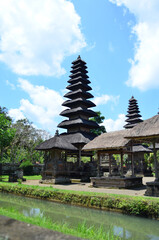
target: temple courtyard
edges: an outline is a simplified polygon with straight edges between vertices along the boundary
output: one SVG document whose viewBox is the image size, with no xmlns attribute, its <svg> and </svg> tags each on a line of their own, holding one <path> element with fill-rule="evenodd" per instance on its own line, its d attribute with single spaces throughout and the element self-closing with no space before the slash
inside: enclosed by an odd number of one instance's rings
<svg viewBox="0 0 159 240">
<path fill-rule="evenodd" d="M 155 178 L 153 177 L 143 177 L 143 187 L 138 188 L 134 189 L 115 189 L 107 188 L 97 188 L 91 187 L 91 183 L 82 183 L 77 181 L 77 178 L 74 183 L 68 184 L 63 184 L 65 185 L 60 184 L 52 185 L 53 188 L 56 189 L 70 190 L 77 191 L 95 192 L 100 193 L 119 194 L 133 196 L 144 196 L 146 189 L 146 182 L 150 182 L 154 181 Z M 48 186 L 50 186 L 50 184 L 41 184 L 40 185 L 39 180 L 28 180 L 22 184 L 31 185 Z"/>
</svg>

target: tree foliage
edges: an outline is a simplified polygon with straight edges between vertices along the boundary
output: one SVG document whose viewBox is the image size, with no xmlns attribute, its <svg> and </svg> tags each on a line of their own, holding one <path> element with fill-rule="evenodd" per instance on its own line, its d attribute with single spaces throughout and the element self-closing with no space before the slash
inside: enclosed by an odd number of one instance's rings
<svg viewBox="0 0 159 240">
<path fill-rule="evenodd" d="M 8 112 L 6 108 L 4 107 L 0 107 L 0 157 L 2 162 L 12 162 L 16 163 L 21 162 L 26 162 L 31 165 L 33 163 L 39 162 L 43 162 L 43 152 L 34 150 L 36 149 L 34 148 L 43 141 L 51 137 L 49 133 L 43 130 L 36 129 L 31 122 L 27 119 L 23 119 L 19 120 L 14 123 L 13 122 L 9 115 L 8 117 Z"/>
<path fill-rule="evenodd" d="M 101 125 L 103 122 L 105 118 L 106 117 L 102 116 L 100 111 L 96 112 L 97 114 L 97 116 L 90 119 L 91 120 L 99 124 L 99 128 L 95 129 L 92 129 L 91 132 L 97 135 L 97 136 L 102 134 L 103 133 L 107 132 L 106 131 L 105 126 Z"/>
<path fill-rule="evenodd" d="M 15 129 L 11 127 L 11 122 L 6 116 L 4 113 L 1 113 L 0 116 L 0 155 L 1 161 L 2 161 L 4 153 L 7 147 L 9 147 L 11 142 L 13 139 L 15 135 L 15 131 L 16 131 Z"/>
</svg>

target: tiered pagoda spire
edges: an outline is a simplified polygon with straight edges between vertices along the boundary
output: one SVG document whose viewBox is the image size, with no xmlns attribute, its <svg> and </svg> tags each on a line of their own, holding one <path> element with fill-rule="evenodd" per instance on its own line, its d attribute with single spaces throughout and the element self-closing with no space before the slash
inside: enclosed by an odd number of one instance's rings
<svg viewBox="0 0 159 240">
<path fill-rule="evenodd" d="M 144 120 L 140 119 L 141 115 L 138 113 L 140 113 L 138 105 L 137 100 L 132 96 L 130 100 L 129 101 L 128 112 L 127 110 L 128 114 L 126 115 L 127 119 L 126 120 L 127 124 L 123 127 L 127 129 L 129 128 L 132 128 L 137 124 L 143 121 Z"/>
<path fill-rule="evenodd" d="M 66 107 L 68 107 L 63 111 L 62 111 L 60 115 L 68 118 L 68 119 L 61 122 L 58 126 L 58 127 L 62 128 L 67 129 L 67 134 L 76 134 L 77 137 L 77 133 L 83 134 L 87 134 L 88 137 L 91 141 L 92 137 L 92 134 L 89 129 L 94 129 L 99 127 L 100 126 L 96 123 L 88 119 L 91 117 L 98 116 L 95 112 L 90 109 L 91 107 L 95 107 L 95 104 L 88 99 L 93 98 L 93 96 L 89 91 L 93 89 L 89 86 L 90 82 L 88 79 L 89 78 L 87 74 L 88 73 L 87 69 L 86 62 L 83 61 L 79 55 L 76 60 L 72 62 L 72 67 L 70 78 L 68 81 L 69 85 L 66 88 L 70 91 L 63 96 L 69 99 L 62 104 L 62 105 Z M 76 145 L 78 145 L 78 141 L 77 140 Z M 78 138 L 79 140 L 79 135 Z"/>
</svg>

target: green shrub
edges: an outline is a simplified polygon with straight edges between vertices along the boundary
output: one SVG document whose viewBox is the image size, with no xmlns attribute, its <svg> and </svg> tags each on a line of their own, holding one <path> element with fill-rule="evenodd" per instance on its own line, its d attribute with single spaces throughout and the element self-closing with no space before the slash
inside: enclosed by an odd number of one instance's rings
<svg viewBox="0 0 159 240">
<path fill-rule="evenodd" d="M 29 160 L 25 160 L 27 161 L 22 162 L 20 166 L 20 168 L 24 169 L 23 170 L 24 175 L 28 176 L 33 175 L 33 165 Z"/>
<path fill-rule="evenodd" d="M 130 198 L 129 196 L 114 196 L 107 194 L 104 196 L 99 196 L 91 195 L 74 193 L 57 189 L 44 187 L 34 186 L 29 186 L 21 184 L 0 183 L 0 191 L 10 193 L 31 197 L 44 199 L 59 202 L 76 205 L 85 207 L 96 208 L 104 210 L 114 210 L 122 212 L 122 213 L 150 218 L 159 219 L 159 201 L 153 200 L 149 198 L 141 197 L 134 197 Z"/>
</svg>

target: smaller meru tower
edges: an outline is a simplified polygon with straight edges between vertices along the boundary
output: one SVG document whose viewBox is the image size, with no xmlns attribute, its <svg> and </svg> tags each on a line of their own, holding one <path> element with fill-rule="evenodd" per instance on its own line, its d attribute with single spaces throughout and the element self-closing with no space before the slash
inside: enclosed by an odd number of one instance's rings
<svg viewBox="0 0 159 240">
<path fill-rule="evenodd" d="M 127 119 L 125 121 L 128 123 L 123 127 L 127 129 L 129 128 L 132 128 L 137 124 L 143 121 L 143 120 L 139 118 L 142 117 L 139 113 L 140 113 L 138 105 L 137 100 L 132 96 L 130 100 L 129 101 L 128 112 L 127 110 L 128 114 L 126 115 Z"/>
<path fill-rule="evenodd" d="M 68 81 L 69 85 L 66 88 L 70 91 L 63 96 L 68 98 L 62 105 L 68 108 L 62 111 L 60 115 L 69 118 L 61 122 L 57 127 L 67 129 L 67 133 L 61 134 L 61 135 L 67 136 L 67 140 L 75 146 L 79 151 L 79 156 L 81 150 L 84 145 L 96 136 L 90 132 L 90 129 L 95 129 L 100 126 L 95 122 L 88 119 L 91 117 L 97 116 L 97 114 L 89 108 L 95 107 L 95 105 L 92 101 L 88 100 L 94 97 L 89 91 L 93 89 L 89 86 L 90 82 L 88 79 L 86 62 L 83 61 L 79 55 L 76 60 L 72 62 L 72 68 L 70 78 Z"/>
</svg>

